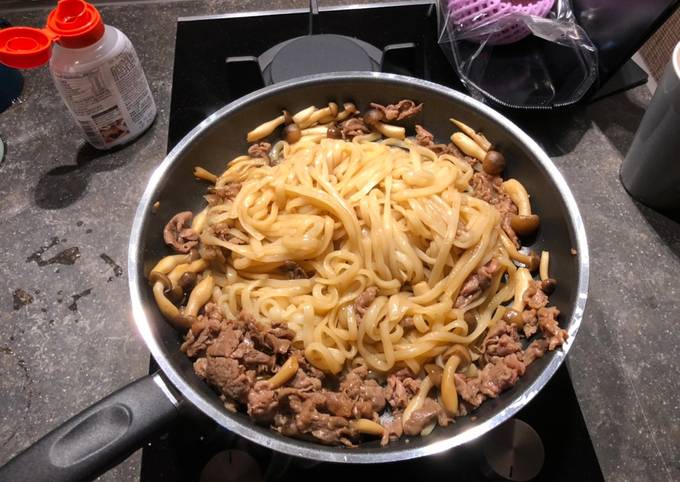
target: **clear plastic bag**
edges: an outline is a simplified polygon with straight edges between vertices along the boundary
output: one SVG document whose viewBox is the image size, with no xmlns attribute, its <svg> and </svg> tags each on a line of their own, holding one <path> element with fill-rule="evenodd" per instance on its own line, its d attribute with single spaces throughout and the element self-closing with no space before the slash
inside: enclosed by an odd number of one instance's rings
<svg viewBox="0 0 680 482">
<path fill-rule="evenodd" d="M 597 80 L 597 50 L 585 32 L 576 22 L 569 0 L 438 0 L 439 45 L 456 69 L 462 81 L 475 98 L 490 100 L 505 107 L 535 109 L 547 109 L 570 105 L 581 99 Z"/>
</svg>

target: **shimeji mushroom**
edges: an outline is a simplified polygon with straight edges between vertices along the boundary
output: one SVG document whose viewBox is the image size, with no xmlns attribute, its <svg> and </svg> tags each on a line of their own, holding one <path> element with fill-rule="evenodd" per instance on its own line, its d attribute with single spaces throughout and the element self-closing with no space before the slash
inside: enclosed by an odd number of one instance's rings
<svg viewBox="0 0 680 482">
<path fill-rule="evenodd" d="M 450 350 L 450 355 L 445 364 L 441 377 L 441 384 L 440 391 L 442 404 L 450 416 L 455 416 L 458 412 L 458 400 L 454 376 L 459 367 L 465 367 L 471 363 L 471 358 L 468 349 L 462 345 L 456 344 Z"/>
<path fill-rule="evenodd" d="M 505 168 L 506 164 L 505 158 L 503 154 L 497 151 L 489 150 L 482 161 L 482 167 L 484 171 L 488 174 L 493 175 L 500 175 Z"/>
<path fill-rule="evenodd" d="M 299 141 L 302 136 L 302 133 L 298 125 L 294 123 L 292 123 L 285 126 L 282 131 L 282 138 L 290 144 L 292 144 Z"/>
<path fill-rule="evenodd" d="M 452 134 L 450 138 L 453 144 L 460 149 L 463 153 L 480 161 L 482 161 L 486 156 L 486 151 L 483 149 L 468 136 L 461 132 L 457 132 Z"/>
<path fill-rule="evenodd" d="M 383 426 L 376 422 L 370 419 L 360 418 L 361 419 L 351 420 L 350 423 L 350 427 L 358 432 L 370 435 L 382 436 L 385 430 Z"/>
<path fill-rule="evenodd" d="M 469 137 L 480 147 L 485 151 L 489 151 L 491 144 L 481 133 L 477 132 L 473 129 L 467 125 L 451 117 L 450 121 L 455 125 L 465 134 Z"/>
<path fill-rule="evenodd" d="M 299 365 L 297 358 L 295 354 L 286 360 L 277 373 L 267 380 L 270 389 L 274 389 L 281 386 L 294 377 L 297 372 Z"/>
<path fill-rule="evenodd" d="M 382 123 L 383 116 L 382 112 L 376 109 L 368 109 L 364 115 L 364 120 L 365 124 L 372 127 L 386 137 L 399 139 L 401 140 L 405 139 L 405 130 L 403 127 Z"/>
<path fill-rule="evenodd" d="M 274 132 L 274 130 L 285 122 L 285 117 L 283 114 L 273 119 L 264 123 L 247 133 L 247 141 L 250 143 L 255 142 L 266 137 Z"/>
<path fill-rule="evenodd" d="M 540 222 L 540 218 L 531 212 L 529 196 L 523 185 L 518 181 L 514 179 L 510 179 L 502 183 L 503 189 L 518 208 L 518 214 L 512 216 L 510 220 L 510 226 L 518 235 L 529 235 L 533 233 L 538 229 Z"/>
<path fill-rule="evenodd" d="M 335 121 L 337 122 L 341 122 L 345 120 L 358 111 L 354 103 L 347 102 L 343 104 L 343 111 L 337 114 Z"/>
</svg>

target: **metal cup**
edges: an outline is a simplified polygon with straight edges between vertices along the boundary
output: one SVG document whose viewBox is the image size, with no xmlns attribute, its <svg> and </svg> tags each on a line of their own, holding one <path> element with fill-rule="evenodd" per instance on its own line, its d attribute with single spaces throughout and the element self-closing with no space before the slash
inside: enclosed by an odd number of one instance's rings
<svg viewBox="0 0 680 482">
<path fill-rule="evenodd" d="M 671 59 L 641 122 L 631 146 L 622 164 L 620 174 L 621 182 L 630 195 L 650 207 L 663 211 L 680 209 L 680 42 L 674 49 Z"/>
</svg>

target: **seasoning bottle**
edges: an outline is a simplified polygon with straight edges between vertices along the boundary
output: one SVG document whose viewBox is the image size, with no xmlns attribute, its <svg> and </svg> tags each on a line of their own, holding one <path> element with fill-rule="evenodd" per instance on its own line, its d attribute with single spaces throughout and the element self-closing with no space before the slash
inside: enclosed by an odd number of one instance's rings
<svg viewBox="0 0 680 482">
<path fill-rule="evenodd" d="M 0 30 L 0 63 L 16 68 L 35 68 L 49 62 L 49 68 L 58 91 L 87 141 L 97 149 L 107 149 L 129 142 L 143 133 L 152 123 L 156 115 L 156 107 L 144 73 L 134 48 L 127 36 L 114 27 L 103 24 L 100 14 L 94 6 L 82 0 L 60 0 L 48 16 L 46 27 L 42 29 L 26 27 L 12 27 Z"/>
</svg>

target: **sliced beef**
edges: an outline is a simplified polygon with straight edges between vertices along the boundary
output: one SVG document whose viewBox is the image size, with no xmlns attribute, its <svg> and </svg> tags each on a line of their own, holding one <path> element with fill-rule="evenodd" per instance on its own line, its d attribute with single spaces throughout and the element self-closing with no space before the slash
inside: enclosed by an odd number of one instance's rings
<svg viewBox="0 0 680 482">
<path fill-rule="evenodd" d="M 463 308 L 479 297 L 483 291 L 489 287 L 494 274 L 500 269 L 500 264 L 496 259 L 492 259 L 469 276 L 464 283 L 459 294 L 455 302 L 455 308 Z"/>
<path fill-rule="evenodd" d="M 196 336 L 190 329 L 185 339 L 180 348 L 191 358 L 198 357 L 204 357 L 207 349 L 212 343 L 214 339 L 211 336 L 209 329 L 204 329 Z"/>
<path fill-rule="evenodd" d="M 205 378 L 223 394 L 232 399 L 246 404 L 249 391 L 255 381 L 255 370 L 244 370 L 244 367 L 239 364 L 238 360 L 231 358 L 208 356 L 206 365 Z"/>
<path fill-rule="evenodd" d="M 276 354 L 284 354 L 289 351 L 294 337 L 294 332 L 288 328 L 282 327 L 277 327 L 273 325 L 271 330 L 264 335 L 265 344 Z"/>
<path fill-rule="evenodd" d="M 384 420 L 382 424 L 384 429 L 383 436 L 381 440 L 381 446 L 386 446 L 389 442 L 391 440 L 397 439 L 401 437 L 403 433 L 402 418 L 401 412 L 393 412 L 391 418 Z"/>
<path fill-rule="evenodd" d="M 538 309 L 537 314 L 539 327 L 548 343 L 548 349 L 553 350 L 563 344 L 566 340 L 568 336 L 566 330 L 560 328 L 557 319 L 559 315 L 559 310 L 555 307 L 545 307 Z"/>
<path fill-rule="evenodd" d="M 311 438 L 326 444 L 336 444 L 341 443 L 348 446 L 353 446 L 353 440 L 357 439 L 358 433 L 351 427 L 347 418 L 325 413 L 326 397 L 321 393 L 312 393 L 305 397 L 290 396 L 287 403 L 289 408 L 290 414 L 274 416 L 274 428 L 278 429 L 282 434 L 300 438 Z"/>
<path fill-rule="evenodd" d="M 270 162 L 270 158 L 269 154 L 271 149 L 271 144 L 267 142 L 260 142 L 252 145 L 248 149 L 248 155 L 253 158 L 259 158 L 263 159 L 269 163 Z"/>
<path fill-rule="evenodd" d="M 546 307 L 549 301 L 548 296 L 544 290 L 551 288 L 551 283 L 544 281 L 537 281 L 531 280 L 529 286 L 523 296 L 523 300 L 526 306 L 525 310 L 520 315 L 520 321 L 525 336 L 528 338 L 532 336 L 536 333 L 538 324 L 537 310 Z"/>
<path fill-rule="evenodd" d="M 370 104 L 373 108 L 382 112 L 385 121 L 403 120 L 413 116 L 422 111 L 423 104 L 416 104 L 413 100 L 404 99 L 395 104 L 390 104 L 385 106 L 375 103 Z"/>
<path fill-rule="evenodd" d="M 185 211 L 179 213 L 172 217 L 170 221 L 166 225 L 163 231 L 163 235 L 165 243 L 172 247 L 176 252 L 183 253 L 187 253 L 198 244 L 198 235 L 190 228 L 193 215 L 191 211 Z"/>
<path fill-rule="evenodd" d="M 511 387 L 516 383 L 520 376 L 524 374 L 526 366 L 517 355 L 513 353 L 492 363 L 487 364 L 482 370 L 480 380 L 481 392 L 488 397 L 495 398 L 503 391 Z"/>
<path fill-rule="evenodd" d="M 347 373 L 342 380 L 340 384 L 340 391 L 346 395 L 352 400 L 354 404 L 352 413 L 358 418 L 372 418 L 382 411 L 386 404 L 385 389 L 378 384 L 375 380 L 367 378 L 368 370 L 363 366 L 355 369 Z"/>
<path fill-rule="evenodd" d="M 280 268 L 286 275 L 288 279 L 305 279 L 309 278 L 308 274 L 304 270 L 301 265 L 294 261 L 288 260 L 283 263 Z"/>
<path fill-rule="evenodd" d="M 370 129 L 364 122 L 362 118 L 356 117 L 352 117 L 342 122 L 339 126 L 343 139 L 350 140 L 359 135 L 364 135 L 370 133 Z"/>
<path fill-rule="evenodd" d="M 393 412 L 398 411 L 403 411 L 407 406 L 410 401 L 417 393 L 420 387 L 421 380 L 412 377 L 411 371 L 403 369 L 391 374 L 387 378 L 387 385 L 385 391 L 387 401 L 391 407 Z"/>
<path fill-rule="evenodd" d="M 257 370 L 258 373 L 267 373 L 272 372 L 276 364 L 276 356 L 270 355 L 252 347 L 249 347 L 249 349 L 244 351 L 241 361 L 245 366 Z"/>
<path fill-rule="evenodd" d="M 311 365 L 304 356 L 299 356 L 298 359 L 300 369 L 304 370 L 310 377 L 316 378 L 323 381 L 325 378 L 324 372 Z"/>
<path fill-rule="evenodd" d="M 200 254 L 203 259 L 211 263 L 214 263 L 218 266 L 225 266 L 229 251 L 219 246 L 213 246 L 209 245 L 201 244 L 198 249 Z"/>
<path fill-rule="evenodd" d="M 334 415 L 349 418 L 353 416 L 353 407 L 354 405 L 352 399 L 344 393 L 340 392 L 326 392 L 326 405 L 330 413 Z"/>
<path fill-rule="evenodd" d="M 454 375 L 456 390 L 459 396 L 467 403 L 474 407 L 478 407 L 486 398 L 480 391 L 480 377 L 467 377 L 459 372 Z"/>
<path fill-rule="evenodd" d="M 501 227 L 517 247 L 519 247 L 519 240 L 510 225 L 510 220 L 512 215 L 518 213 L 517 208 L 510 198 L 504 191 L 502 187 L 503 180 L 500 176 L 488 174 L 484 172 L 477 172 L 473 175 L 471 183 L 475 197 L 479 198 L 492 205 L 501 213 Z"/>
<path fill-rule="evenodd" d="M 206 373 L 207 369 L 207 359 L 205 358 L 199 358 L 193 363 L 194 370 L 198 377 L 202 379 L 205 379 L 207 375 Z"/>
<path fill-rule="evenodd" d="M 231 231 L 233 227 L 226 222 L 220 222 L 222 223 L 217 223 L 210 225 L 209 229 L 216 237 L 222 240 L 227 240 L 233 236 Z"/>
<path fill-rule="evenodd" d="M 421 407 L 413 411 L 411 415 L 406 422 L 403 422 L 403 431 L 405 435 L 414 436 L 420 434 L 424 428 L 434 421 L 439 419 L 443 411 L 442 407 L 432 399 L 428 397 L 424 401 Z"/>
<path fill-rule="evenodd" d="M 205 305 L 204 309 L 204 313 L 199 320 L 187 333 L 185 340 L 180 349 L 187 354 L 190 358 L 205 357 L 208 347 L 211 346 L 219 335 L 221 328 L 221 322 L 223 318 L 217 305 L 211 302 Z"/>
<path fill-rule="evenodd" d="M 424 147 L 429 147 L 435 145 L 434 140 L 434 135 L 420 125 L 416 124 L 415 126 L 416 136 L 416 143 Z"/>
<path fill-rule="evenodd" d="M 363 318 L 366 312 L 376 297 L 378 293 L 378 288 L 373 286 L 364 290 L 361 295 L 358 296 L 354 303 L 355 311 L 359 317 L 359 318 Z"/>
<path fill-rule="evenodd" d="M 511 387 L 516 383 L 520 376 L 524 374 L 526 366 L 516 352 L 502 358 L 498 357 L 492 362 L 485 365 L 483 369 L 474 377 L 468 378 L 461 374 L 456 374 L 455 379 L 456 389 L 461 398 L 474 407 L 478 406 L 487 398 L 495 398 L 503 391 Z"/>
<path fill-rule="evenodd" d="M 539 339 L 531 342 L 524 352 L 523 351 L 522 360 L 526 365 L 530 365 L 534 361 L 539 358 L 543 357 L 547 349 L 548 345 L 547 341 L 543 339 Z"/>
<path fill-rule="evenodd" d="M 272 347 L 265 342 L 265 334 L 273 336 L 277 334 L 292 338 L 292 333 L 280 327 L 268 330 L 261 326 L 251 317 L 243 314 L 236 320 L 225 319 L 215 304 L 209 303 L 195 325 L 187 334 L 181 349 L 192 358 L 196 358 L 194 365 L 196 373 L 207 381 L 226 397 L 227 402 L 235 401 L 245 405 L 248 401 L 248 396 L 258 374 L 274 375 L 277 365 L 276 355 Z"/>
<path fill-rule="evenodd" d="M 240 344 L 243 334 L 243 332 L 232 325 L 227 325 L 222 327 L 217 337 L 207 349 L 207 354 L 213 357 L 227 357 L 231 356 Z M 204 329 L 199 336 L 200 338 L 206 331 L 210 331 Z"/>
<path fill-rule="evenodd" d="M 537 317 L 536 310 L 531 308 L 523 310 L 520 316 L 520 321 L 522 325 L 522 329 L 525 337 L 528 338 L 532 336 L 536 333 L 537 329 Z"/>
<path fill-rule="evenodd" d="M 304 392 L 317 392 L 321 390 L 322 386 L 322 381 L 319 379 L 308 375 L 303 369 L 299 369 L 296 374 L 287 385 L 299 391 Z"/>
<path fill-rule="evenodd" d="M 533 280 L 529 282 L 529 285 L 523 296 L 523 300 L 529 308 L 537 310 L 544 307 L 548 305 L 548 297 L 542 290 L 542 282 Z"/>
<path fill-rule="evenodd" d="M 324 374 L 307 362 L 302 351 L 291 346 L 295 333 L 283 324 L 274 323 L 267 328 L 245 312 L 236 319 L 226 319 L 215 304 L 209 303 L 195 324 L 197 329 L 188 331 L 182 349 L 194 359 L 195 372 L 219 392 L 226 408 L 233 410 L 245 406 L 249 415 L 258 423 L 269 425 L 287 435 L 319 441 L 323 443 L 353 445 L 360 435 L 350 426 L 350 419 L 367 418 L 375 420 L 386 406 L 385 391 L 376 381 L 370 378 L 366 367 L 359 367 L 342 375 L 338 381 L 338 391 L 332 391 L 323 387 Z M 298 358 L 299 366 L 295 376 L 280 388 L 272 389 L 266 380 L 275 374 L 286 360 L 293 356 Z"/>
<path fill-rule="evenodd" d="M 252 390 L 249 392 L 247 400 L 247 410 L 249 415 L 258 423 L 271 423 L 274 419 L 274 417 L 279 409 L 279 401 L 277 392 L 271 389 L 266 381 L 258 381 L 253 386 Z"/>
<path fill-rule="evenodd" d="M 514 353 L 521 352 L 522 348 L 516 326 L 510 325 L 503 321 L 499 321 L 491 327 L 482 344 L 482 351 L 485 355 L 485 359 L 489 361 L 493 360 L 499 357 L 504 357 Z"/>
<path fill-rule="evenodd" d="M 270 327 L 265 327 L 255 320 L 252 316 L 242 313 L 240 318 L 245 325 L 248 332 L 248 339 L 246 344 L 242 344 L 239 348 L 248 351 L 253 343 L 261 350 L 267 353 L 284 354 L 290 349 L 295 333 L 283 324 L 278 322 L 273 322 Z M 240 351 L 235 356 L 240 357 L 244 357 L 245 353 Z"/>
<path fill-rule="evenodd" d="M 419 125 L 415 125 L 416 135 L 416 143 L 433 151 L 438 155 L 446 153 L 452 153 L 449 148 L 448 144 L 439 144 L 434 142 L 434 135 Z"/>
</svg>

